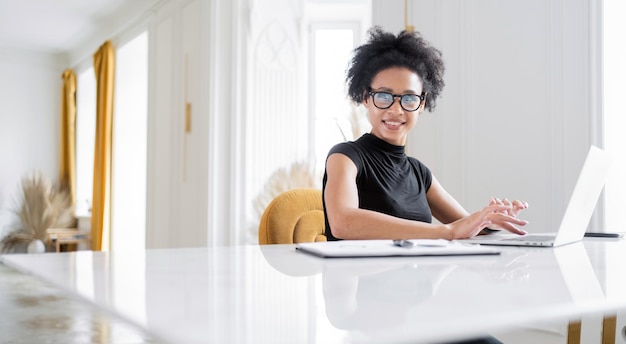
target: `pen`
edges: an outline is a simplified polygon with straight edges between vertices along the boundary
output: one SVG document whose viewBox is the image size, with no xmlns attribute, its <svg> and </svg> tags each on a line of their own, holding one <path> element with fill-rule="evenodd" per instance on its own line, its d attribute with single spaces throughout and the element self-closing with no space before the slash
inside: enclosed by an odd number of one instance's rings
<svg viewBox="0 0 626 344">
<path fill-rule="evenodd" d="M 425 247 L 442 247 L 450 245 L 450 241 L 443 239 L 423 239 L 405 240 L 395 239 L 393 241 L 393 245 L 399 247 L 405 248 L 409 248 L 418 246 Z"/>
<path fill-rule="evenodd" d="M 393 240 L 393 245 L 395 246 L 408 248 L 409 247 L 413 247 L 414 245 L 414 243 L 408 240 Z"/>
</svg>

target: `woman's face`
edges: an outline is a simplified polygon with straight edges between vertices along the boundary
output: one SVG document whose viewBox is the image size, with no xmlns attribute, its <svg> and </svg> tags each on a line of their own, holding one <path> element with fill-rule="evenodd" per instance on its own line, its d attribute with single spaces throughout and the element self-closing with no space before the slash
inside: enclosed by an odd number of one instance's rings
<svg viewBox="0 0 626 344">
<path fill-rule="evenodd" d="M 368 117 L 372 127 L 371 133 L 377 137 L 391 144 L 402 146 L 405 145 L 409 131 L 414 127 L 419 115 L 424 109 L 424 102 L 421 103 L 418 110 L 413 112 L 404 110 L 400 104 L 400 98 L 395 98 L 391 106 L 386 109 L 381 109 L 375 106 L 371 95 L 367 94 L 364 98 L 363 104 L 368 109 Z M 371 85 L 371 92 L 387 92 L 396 95 L 414 94 L 421 95 L 423 88 L 422 82 L 417 74 L 404 67 L 393 67 L 380 71 L 373 79 Z"/>
</svg>

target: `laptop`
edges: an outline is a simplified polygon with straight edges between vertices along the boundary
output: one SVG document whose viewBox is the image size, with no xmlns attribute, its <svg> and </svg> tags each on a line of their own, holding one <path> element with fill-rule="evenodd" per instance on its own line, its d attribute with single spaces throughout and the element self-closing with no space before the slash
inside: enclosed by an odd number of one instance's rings
<svg viewBox="0 0 626 344">
<path fill-rule="evenodd" d="M 513 235 L 483 235 L 458 241 L 468 243 L 474 243 L 486 245 L 527 246 L 555 247 L 582 240 L 593 213 L 607 177 L 611 160 L 609 155 L 603 150 L 592 145 L 589 151 L 573 191 L 557 232 L 539 235 L 528 234 L 523 236 Z"/>
</svg>

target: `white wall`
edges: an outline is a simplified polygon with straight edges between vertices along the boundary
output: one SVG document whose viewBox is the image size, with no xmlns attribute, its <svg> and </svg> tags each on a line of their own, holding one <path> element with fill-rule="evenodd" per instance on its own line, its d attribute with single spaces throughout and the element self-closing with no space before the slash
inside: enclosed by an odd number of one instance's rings
<svg viewBox="0 0 626 344">
<path fill-rule="evenodd" d="M 10 211 L 18 197 L 18 188 L 22 177 L 29 172 L 40 170 L 55 183 L 59 177 L 60 116 L 62 79 L 62 69 L 57 67 L 56 56 L 32 52 L 0 50 L 0 236 L 8 231 L 7 224 L 12 221 L 13 217 Z"/>
<path fill-rule="evenodd" d="M 207 41 L 205 19 L 209 16 L 205 1 L 171 1 L 160 9 L 150 19 L 150 77 L 151 82 L 148 123 L 148 158 L 147 219 L 146 248 L 208 246 L 208 214 L 209 146 L 209 116 L 206 109 L 206 87 L 211 77 L 205 77 L 209 59 L 204 56 Z M 186 103 L 190 106 L 190 127 L 187 133 L 185 126 L 185 113 Z"/>
<path fill-rule="evenodd" d="M 479 210 L 492 196 L 527 200 L 531 206 L 523 215 L 531 223 L 529 230 L 536 232 L 556 230 L 590 143 L 598 142 L 600 123 L 594 119 L 597 114 L 594 99 L 593 69 L 594 40 L 593 13 L 589 0 L 559 0 L 501 1 L 487 0 L 457 1 L 413 0 L 409 9 L 409 22 L 429 41 L 442 52 L 446 67 L 446 86 L 434 112 L 423 114 L 409 141 L 408 151 L 429 165 L 438 179 L 470 211 Z M 384 1 L 374 0 L 373 22 L 395 32 L 404 28 L 404 0 Z"/>
</svg>

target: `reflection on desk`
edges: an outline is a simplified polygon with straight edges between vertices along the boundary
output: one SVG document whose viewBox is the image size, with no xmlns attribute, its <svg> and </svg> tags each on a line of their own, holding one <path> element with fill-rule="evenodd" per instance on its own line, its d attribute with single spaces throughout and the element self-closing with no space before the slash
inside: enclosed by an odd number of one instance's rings
<svg viewBox="0 0 626 344">
<path fill-rule="evenodd" d="M 144 343 L 161 344 L 151 338 L 140 329 L 130 326 L 122 320 L 112 317 L 97 309 L 66 295 L 62 292 L 30 275 L 21 274 L 0 263 L 0 308 L 2 312 L 0 319 L 0 343 L 131 343 L 140 344 Z"/>
<path fill-rule="evenodd" d="M 524 310 L 543 306 L 544 302 L 565 303 L 570 301 L 563 279 L 558 272 L 540 269 L 534 272 L 528 259 L 531 253 L 544 264 L 556 266 L 554 250 L 530 252 L 526 250 L 514 249 L 506 252 L 501 256 L 460 257 L 444 257 L 413 259 L 396 258 L 346 259 L 315 259 L 290 266 L 296 270 L 303 266 L 315 265 L 321 274 L 324 303 L 328 319 L 334 327 L 350 331 L 354 337 L 374 342 L 394 340 L 402 341 L 408 338 L 434 341 L 444 332 L 448 339 L 465 339 L 472 337 L 489 335 L 483 324 L 495 325 L 501 321 L 513 324 L 524 315 Z M 534 298 L 532 294 L 537 290 L 541 291 L 540 297 Z M 427 337 L 431 330 L 436 337 Z M 496 318 L 490 312 L 500 314 Z"/>
<path fill-rule="evenodd" d="M 428 265 L 424 266 L 417 263 L 406 263 L 400 266 L 376 266 L 366 269 L 336 266 L 330 267 L 324 271 L 322 276 L 323 294 L 326 311 L 329 320 L 336 328 L 348 330 L 357 330 L 363 332 L 374 332 L 382 329 L 401 328 L 407 321 L 409 311 L 417 305 L 430 299 L 437 293 L 440 285 L 456 267 L 455 265 Z"/>
<path fill-rule="evenodd" d="M 361 342 L 424 342 L 443 341 L 479 336 L 524 324 L 535 324 L 545 321 L 577 319 L 582 314 L 611 312 L 626 308 L 626 273 L 620 263 L 626 260 L 626 245 L 624 241 L 586 241 L 557 248 L 502 248 L 501 256 L 428 257 L 323 259 L 296 252 L 293 245 L 246 246 L 186 249 L 149 250 L 131 257 L 103 252 L 80 252 L 40 255 L 9 255 L 0 257 L 4 263 L 41 277 L 146 330 L 155 338 L 172 343 L 228 342 L 247 343 L 303 342 L 328 343 Z M 582 260 L 588 268 L 580 269 Z"/>
</svg>

